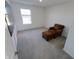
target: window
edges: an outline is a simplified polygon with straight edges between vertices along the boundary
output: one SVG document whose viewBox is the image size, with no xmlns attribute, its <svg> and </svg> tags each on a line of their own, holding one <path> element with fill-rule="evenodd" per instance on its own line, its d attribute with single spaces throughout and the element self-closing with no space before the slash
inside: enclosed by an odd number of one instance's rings
<svg viewBox="0 0 79 59">
<path fill-rule="evenodd" d="M 7 9 L 5 7 L 5 17 L 8 25 L 11 25 L 11 22 L 9 20 Z"/>
<path fill-rule="evenodd" d="M 31 10 L 29 9 L 20 9 L 23 22 L 23 24 L 31 24 L 32 23 L 31 18 Z"/>
</svg>

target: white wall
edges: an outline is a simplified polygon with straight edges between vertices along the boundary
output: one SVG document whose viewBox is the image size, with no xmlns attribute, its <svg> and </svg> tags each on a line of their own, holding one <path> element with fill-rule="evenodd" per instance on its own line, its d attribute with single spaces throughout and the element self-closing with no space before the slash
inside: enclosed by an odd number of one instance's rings
<svg viewBox="0 0 79 59">
<path fill-rule="evenodd" d="M 45 8 L 37 6 L 33 6 L 21 4 L 13 4 L 12 7 L 12 9 L 14 17 L 15 23 L 18 31 L 19 30 L 24 30 L 28 29 L 33 28 L 44 26 L 45 19 L 43 18 L 45 18 L 44 15 L 44 10 L 43 9 Z M 23 25 L 21 16 L 20 12 L 20 8 L 29 9 L 31 9 L 32 17 L 32 24 L 28 25 Z"/>
<path fill-rule="evenodd" d="M 5 24 L 6 29 L 5 27 L 5 59 L 18 59 L 17 54 L 15 57 L 15 49 L 10 35 L 8 29 L 6 25 Z"/>
<path fill-rule="evenodd" d="M 70 28 L 72 29 L 69 31 L 68 37 L 65 44 L 64 51 L 66 51 L 70 56 L 74 57 L 74 28 Z"/>
<path fill-rule="evenodd" d="M 66 51 L 70 56 L 74 57 L 74 3 L 73 2 L 65 3 L 64 4 L 60 4 L 61 5 L 51 6 L 46 8 L 46 17 L 47 17 L 47 22 L 46 25 L 47 27 L 53 26 L 55 23 L 63 24 L 64 25 L 67 27 L 65 29 L 63 34 L 64 36 L 67 36 L 67 40 L 66 40 L 66 43 L 64 48 L 64 51 Z M 68 36 L 67 35 L 68 35 Z"/>
<path fill-rule="evenodd" d="M 14 27 L 11 39 L 12 39 L 12 41 L 15 51 L 17 51 L 17 30 L 15 25 Z"/>
<path fill-rule="evenodd" d="M 54 6 L 50 6 L 46 8 L 46 12 L 47 16 L 46 14 L 47 19 L 47 23 L 46 26 L 48 27 L 52 26 L 56 23 L 62 24 L 66 26 L 64 34 L 64 36 L 67 36 L 68 32 L 71 28 L 73 26 L 74 18 L 74 6 L 73 2 L 69 3 L 66 3 Z"/>
</svg>

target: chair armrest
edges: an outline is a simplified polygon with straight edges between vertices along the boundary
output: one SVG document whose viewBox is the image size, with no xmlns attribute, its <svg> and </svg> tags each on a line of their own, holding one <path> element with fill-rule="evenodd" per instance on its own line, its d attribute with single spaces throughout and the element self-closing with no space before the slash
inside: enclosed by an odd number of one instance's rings
<svg viewBox="0 0 79 59">
<path fill-rule="evenodd" d="M 55 28 L 54 27 L 50 27 L 49 30 L 53 30 L 51 29 L 55 30 Z"/>
</svg>

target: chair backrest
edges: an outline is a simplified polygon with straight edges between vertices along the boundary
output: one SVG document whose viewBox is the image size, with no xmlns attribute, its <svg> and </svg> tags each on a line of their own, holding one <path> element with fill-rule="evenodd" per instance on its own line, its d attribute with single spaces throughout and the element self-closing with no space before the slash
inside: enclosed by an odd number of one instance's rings
<svg viewBox="0 0 79 59">
<path fill-rule="evenodd" d="M 59 24 L 55 24 L 54 27 L 57 27 L 59 29 L 64 29 L 66 27 L 63 25 Z"/>
</svg>

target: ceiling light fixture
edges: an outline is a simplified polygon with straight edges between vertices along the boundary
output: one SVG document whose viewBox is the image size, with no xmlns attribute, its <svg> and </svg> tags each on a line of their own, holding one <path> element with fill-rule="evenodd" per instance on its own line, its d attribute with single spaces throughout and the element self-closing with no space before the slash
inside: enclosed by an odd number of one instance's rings
<svg viewBox="0 0 79 59">
<path fill-rule="evenodd" d="M 41 3 L 43 0 L 40 0 Z"/>
</svg>

